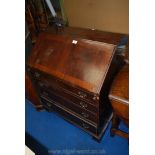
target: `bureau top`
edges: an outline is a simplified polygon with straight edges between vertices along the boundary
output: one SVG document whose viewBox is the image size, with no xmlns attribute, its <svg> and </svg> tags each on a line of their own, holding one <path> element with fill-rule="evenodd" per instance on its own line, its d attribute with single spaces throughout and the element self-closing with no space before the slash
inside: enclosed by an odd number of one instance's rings
<svg viewBox="0 0 155 155">
<path fill-rule="evenodd" d="M 62 31 L 55 31 L 55 28 L 51 27 L 48 27 L 46 31 L 49 33 L 62 35 L 65 36 L 71 36 L 73 37 L 87 39 L 97 41 L 104 42 L 116 45 L 118 45 L 122 44 L 124 39 L 128 39 L 129 36 L 126 34 L 122 34 L 118 33 L 108 32 L 92 29 L 85 28 L 71 27 L 64 27 Z M 125 44 L 127 44 L 126 42 Z"/>
<path fill-rule="evenodd" d="M 81 88 L 85 90 L 96 94 L 100 92 L 102 85 L 104 81 L 112 60 L 113 56 L 115 52 L 115 45 L 94 41 L 83 39 L 75 39 L 71 37 L 67 36 L 63 36 L 46 33 L 40 34 L 36 43 L 33 49 L 29 58 L 28 64 L 29 66 L 46 73 L 54 76 L 60 79 L 73 85 Z"/>
</svg>

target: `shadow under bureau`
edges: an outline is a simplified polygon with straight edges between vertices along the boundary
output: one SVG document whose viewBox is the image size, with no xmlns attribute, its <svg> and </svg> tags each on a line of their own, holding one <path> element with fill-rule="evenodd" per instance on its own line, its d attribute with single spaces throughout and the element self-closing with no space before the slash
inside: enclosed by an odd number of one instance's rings
<svg viewBox="0 0 155 155">
<path fill-rule="evenodd" d="M 27 67 L 28 73 L 33 83 L 41 101 L 44 107 L 50 111 L 54 111 L 61 115 L 65 119 L 84 130 L 95 138 L 99 140 L 103 134 L 112 117 L 112 109 L 108 97 L 108 92 L 109 92 L 112 79 L 117 67 L 116 59 L 115 58 L 116 52 L 116 47 L 115 45 L 92 40 L 76 38 L 69 36 L 65 36 L 53 34 L 45 33 L 45 32 L 40 34 L 34 47 L 30 55 L 28 60 Z"/>
</svg>

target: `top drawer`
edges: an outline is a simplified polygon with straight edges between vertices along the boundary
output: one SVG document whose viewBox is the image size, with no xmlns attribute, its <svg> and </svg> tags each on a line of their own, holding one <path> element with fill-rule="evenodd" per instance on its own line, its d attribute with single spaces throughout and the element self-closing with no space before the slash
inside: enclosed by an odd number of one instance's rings
<svg viewBox="0 0 155 155">
<path fill-rule="evenodd" d="M 81 99 L 86 100 L 88 102 L 92 102 L 94 105 L 94 103 L 98 104 L 99 102 L 99 97 L 95 94 L 93 94 L 86 92 L 85 91 L 78 88 L 74 85 L 72 85 L 68 83 L 66 83 L 61 80 L 54 77 L 50 75 L 45 74 L 39 71 L 32 70 L 30 71 L 31 73 L 33 78 L 37 80 L 44 81 L 46 80 L 47 81 L 48 79 L 49 83 L 57 83 L 57 85 L 58 85 L 62 88 L 70 92 L 71 95 L 78 97 Z"/>
</svg>

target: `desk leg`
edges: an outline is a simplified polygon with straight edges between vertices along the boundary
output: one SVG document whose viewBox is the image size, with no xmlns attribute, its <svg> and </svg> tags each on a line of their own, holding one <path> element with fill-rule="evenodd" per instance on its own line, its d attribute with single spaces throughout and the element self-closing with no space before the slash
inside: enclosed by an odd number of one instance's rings
<svg viewBox="0 0 155 155">
<path fill-rule="evenodd" d="M 115 130 L 117 130 L 119 126 L 120 122 L 120 120 L 118 116 L 114 113 L 113 115 L 112 122 L 112 126 L 110 132 L 111 137 L 113 137 L 115 134 Z"/>
</svg>

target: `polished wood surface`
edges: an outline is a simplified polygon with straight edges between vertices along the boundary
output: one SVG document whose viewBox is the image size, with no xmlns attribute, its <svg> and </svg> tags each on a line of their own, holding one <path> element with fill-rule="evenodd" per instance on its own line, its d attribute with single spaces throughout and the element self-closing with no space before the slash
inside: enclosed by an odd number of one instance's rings
<svg viewBox="0 0 155 155">
<path fill-rule="evenodd" d="M 112 124 L 111 133 L 116 134 L 114 133 L 124 136 L 126 138 L 128 138 L 128 134 L 125 133 L 119 130 L 118 129 L 120 119 L 123 120 L 126 125 L 129 126 L 129 64 L 126 64 L 118 74 L 115 79 L 112 85 L 111 91 L 109 95 L 110 100 L 112 105 L 114 116 L 113 115 L 113 120 Z"/>
<path fill-rule="evenodd" d="M 112 85 L 113 85 L 109 96 L 112 100 L 115 100 L 119 102 L 119 101 L 123 103 L 128 105 L 129 103 L 129 81 L 128 83 L 129 79 L 129 65 L 125 65 L 120 72 L 119 72 Z"/>
<path fill-rule="evenodd" d="M 116 47 L 120 40 L 109 36 L 110 33 L 105 34 L 105 36 L 98 33 L 98 39 L 102 38 L 102 42 L 95 40 L 90 40 L 94 34 L 90 35 L 89 39 L 84 37 L 84 35 L 78 36 L 81 31 L 87 34 L 87 30 L 83 29 L 76 29 L 71 31 L 76 34 L 75 36 L 66 31 L 66 34 L 50 33 L 48 32 L 40 34 L 30 56 L 27 64 L 29 73 L 41 100 L 43 105 L 46 109 L 50 111 L 54 110 L 65 119 L 81 128 L 90 134 L 95 138 L 100 139 L 105 131 L 112 117 L 112 109 L 109 101 L 108 94 L 114 76 L 120 67 L 122 60 L 116 58 Z M 108 40 L 112 40 L 110 44 L 106 42 L 104 44 L 103 40 L 104 36 Z M 116 42 L 115 46 L 112 42 Z"/>
<path fill-rule="evenodd" d="M 41 33 L 36 44 L 36 47 L 32 53 L 30 61 L 31 65 L 31 66 L 35 66 L 35 68 L 44 70 L 44 71 L 64 80 L 69 82 L 73 85 L 77 85 L 81 88 L 93 93 L 99 93 L 103 82 L 108 70 L 110 64 L 113 57 L 115 53 L 115 45 L 105 43 L 95 42 L 90 40 L 80 39 L 76 39 L 77 43 L 78 44 L 73 44 L 72 42 L 74 39 L 67 37 L 49 34 L 43 33 Z M 44 52 L 40 51 L 44 50 Z"/>
<path fill-rule="evenodd" d="M 96 41 L 103 42 L 111 44 L 118 45 L 120 42 L 122 38 L 127 37 L 128 37 L 128 35 L 119 33 L 106 32 L 104 31 L 97 30 L 85 28 L 71 27 L 63 27 L 65 28 L 61 31 L 56 31 L 51 27 L 49 27 L 46 31 L 46 32 L 54 34 L 57 34 L 65 36 L 70 36 L 74 38 L 80 38 Z"/>
<path fill-rule="evenodd" d="M 62 31 L 57 31 L 52 27 L 48 27 L 46 31 L 47 32 L 52 34 L 56 34 L 68 37 L 71 37 L 75 39 L 79 38 L 102 42 L 112 44 L 117 46 L 116 51 L 117 59 L 119 59 L 119 64 L 120 62 L 122 66 L 122 64 L 125 59 L 125 62 L 129 62 L 129 39 L 128 41 L 129 35 L 125 34 L 117 33 L 108 32 L 97 30 L 85 28 L 73 27 L 64 27 L 60 30 Z M 123 49 L 118 48 L 121 44 L 125 45 Z M 124 43 L 124 39 L 126 40 Z"/>
</svg>

